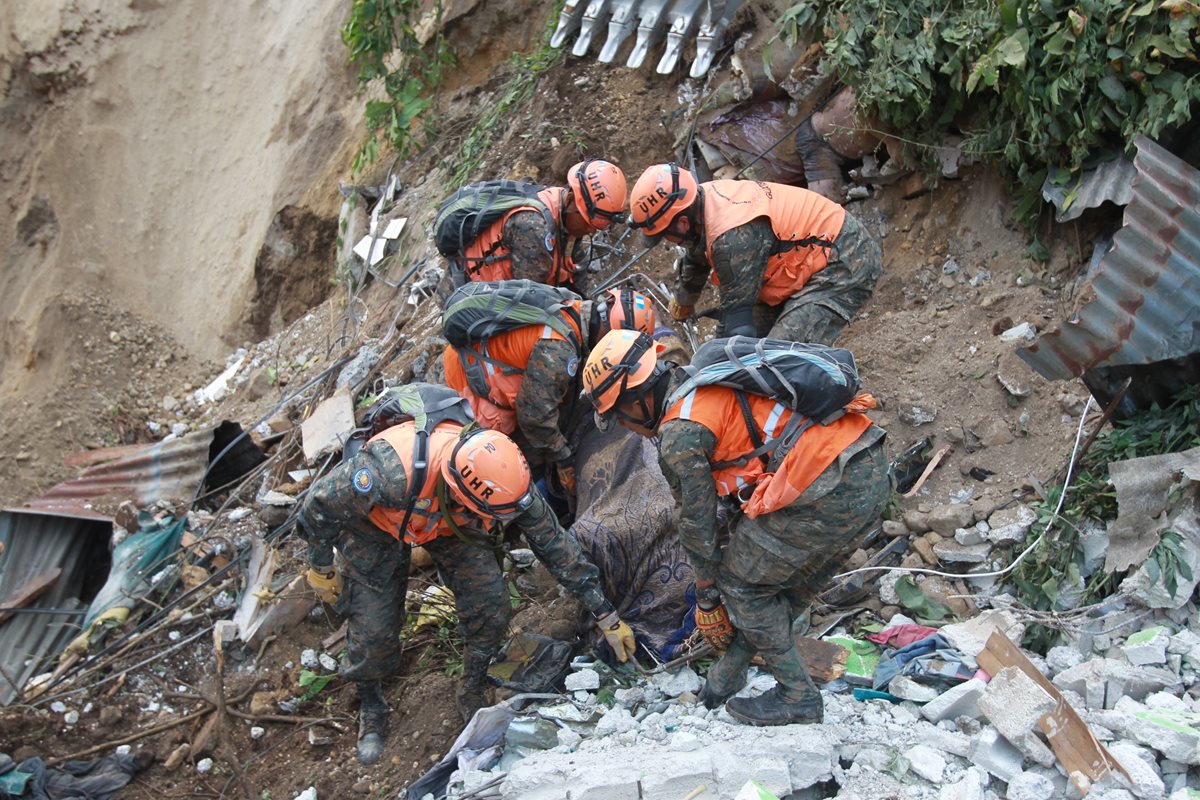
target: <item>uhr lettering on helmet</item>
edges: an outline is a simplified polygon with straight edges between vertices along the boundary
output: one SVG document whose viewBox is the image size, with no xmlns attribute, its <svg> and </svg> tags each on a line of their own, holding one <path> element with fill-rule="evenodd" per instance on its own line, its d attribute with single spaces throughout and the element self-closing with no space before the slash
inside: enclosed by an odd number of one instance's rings
<svg viewBox="0 0 1200 800">
<path fill-rule="evenodd" d="M 592 193 L 593 200 L 601 200 L 606 198 L 605 189 L 602 183 L 598 179 L 593 179 L 589 185 Z"/>
</svg>

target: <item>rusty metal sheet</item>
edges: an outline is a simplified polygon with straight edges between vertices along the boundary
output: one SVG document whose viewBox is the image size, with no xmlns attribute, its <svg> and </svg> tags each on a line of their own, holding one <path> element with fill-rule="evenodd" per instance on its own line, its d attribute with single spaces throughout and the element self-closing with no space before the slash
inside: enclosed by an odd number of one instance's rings
<svg viewBox="0 0 1200 800">
<path fill-rule="evenodd" d="M 1061 380 L 1076 378 L 1092 367 L 1141 365 L 1200 353 L 1200 172 L 1149 139 L 1137 137 L 1133 196 L 1125 211 L 1124 224 L 1083 294 L 1088 299 L 1072 318 L 1039 338 L 1032 346 L 1018 350 L 1018 355 L 1046 379 Z"/>
<path fill-rule="evenodd" d="M 22 508 L 56 514 L 95 519 L 106 519 L 122 501 L 131 500 L 142 507 L 158 500 L 191 500 L 204 478 L 213 439 L 212 430 L 193 432 L 183 437 L 146 446 L 85 470 L 76 478 L 57 485 L 40 497 L 23 504 Z"/>
<path fill-rule="evenodd" d="M 11 509 L 0 512 L 0 544 L 4 547 L 0 560 L 0 607 L 4 599 L 31 579 L 56 567 L 63 571 L 60 577 L 29 609 L 88 608 L 81 594 L 89 583 L 90 570 L 99 570 L 98 581 L 103 582 L 108 568 L 95 553 L 106 551 L 112 523 L 105 519 L 83 519 Z M 83 615 L 19 613 L 0 625 L 0 705 L 7 705 L 17 696 L 13 684 L 21 686 L 37 673 L 47 670 L 48 661 L 59 653 L 78 632 Z"/>
</svg>

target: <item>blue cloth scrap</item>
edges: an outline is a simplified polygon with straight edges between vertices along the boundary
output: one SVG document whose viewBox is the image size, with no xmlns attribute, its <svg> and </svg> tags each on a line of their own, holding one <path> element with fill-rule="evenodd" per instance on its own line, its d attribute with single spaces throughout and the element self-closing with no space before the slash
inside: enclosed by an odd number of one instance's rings
<svg viewBox="0 0 1200 800">
<path fill-rule="evenodd" d="M 877 690 L 885 688 L 895 676 L 904 675 L 925 683 L 959 683 L 970 679 L 978 669 L 975 659 L 957 650 L 939 633 L 890 652 L 883 655 L 874 673 L 872 686 Z"/>
</svg>

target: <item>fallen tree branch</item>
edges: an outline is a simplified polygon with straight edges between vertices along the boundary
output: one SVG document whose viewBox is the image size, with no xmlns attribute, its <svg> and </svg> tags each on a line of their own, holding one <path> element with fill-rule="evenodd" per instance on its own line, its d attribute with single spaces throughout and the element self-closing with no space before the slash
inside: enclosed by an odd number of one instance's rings
<svg viewBox="0 0 1200 800">
<path fill-rule="evenodd" d="M 103 743 L 67 756 L 44 759 L 47 766 L 53 766 L 68 761 L 77 760 L 87 756 L 106 751 L 167 731 L 186 723 L 195 721 L 215 709 L 212 705 L 208 703 L 208 707 L 202 709 L 193 714 L 184 716 L 152 727 L 131 735 Z"/>
</svg>

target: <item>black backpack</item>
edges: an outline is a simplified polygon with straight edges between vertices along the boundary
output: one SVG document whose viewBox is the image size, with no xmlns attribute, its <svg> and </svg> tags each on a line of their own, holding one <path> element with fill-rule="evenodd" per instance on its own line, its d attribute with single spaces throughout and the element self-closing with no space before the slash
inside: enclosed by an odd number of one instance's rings
<svg viewBox="0 0 1200 800">
<path fill-rule="evenodd" d="M 697 349 L 689 366 L 683 368 L 689 376 L 666 401 L 669 407 L 700 386 L 718 385 L 734 389 L 755 449 L 740 459 L 713 465 L 717 469 L 743 464 L 755 457 L 761 458 L 772 472 L 802 433 L 814 424 L 830 424 L 845 414 L 845 408 L 859 393 L 861 382 L 852 354 L 846 349 L 779 339 L 735 336 L 709 341 Z M 769 397 L 796 412 L 777 436 L 765 441 L 753 417 L 746 393 Z"/>
<path fill-rule="evenodd" d="M 435 245 L 440 254 L 468 273 L 478 271 L 483 265 L 510 257 L 486 255 L 482 258 L 467 259 L 464 252 L 487 228 L 513 209 L 520 207 L 531 207 L 542 214 L 550 230 L 556 230 L 557 226 L 550 210 L 537 195 L 546 187 L 526 181 L 492 180 L 463 186 L 442 202 L 435 217 L 433 230 Z"/>
<path fill-rule="evenodd" d="M 402 537 L 414 510 L 418 492 L 428 477 L 428 439 L 431 432 L 441 423 L 451 421 L 467 426 L 475 420 L 468 402 L 448 386 L 415 382 L 402 386 L 390 388 L 380 395 L 364 415 L 363 425 L 352 433 L 344 449 L 347 457 L 358 451 L 368 439 L 388 428 L 410 421 L 415 421 L 417 429 L 412 454 L 412 475 L 405 501 L 405 515 L 399 529 Z"/>
<path fill-rule="evenodd" d="M 576 330 L 583 331 L 581 317 L 573 304 L 581 300 L 580 296 L 563 287 L 553 287 L 526 280 L 511 280 L 490 282 L 469 282 L 455 290 L 446 301 L 443 314 L 443 335 L 458 353 L 469 386 L 478 396 L 487 398 L 490 392 L 482 362 L 491 364 L 507 374 L 523 374 L 523 369 L 492 358 L 487 351 L 487 339 L 500 333 L 531 325 L 546 325 L 561 335 L 574 346 L 577 354 L 582 358 L 583 344 Z M 560 312 L 565 312 L 575 323 L 576 327 L 571 327 Z M 478 342 L 482 345 L 479 352 L 469 346 Z"/>
</svg>

